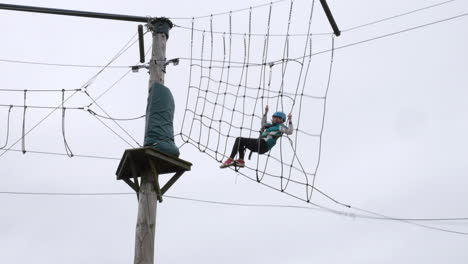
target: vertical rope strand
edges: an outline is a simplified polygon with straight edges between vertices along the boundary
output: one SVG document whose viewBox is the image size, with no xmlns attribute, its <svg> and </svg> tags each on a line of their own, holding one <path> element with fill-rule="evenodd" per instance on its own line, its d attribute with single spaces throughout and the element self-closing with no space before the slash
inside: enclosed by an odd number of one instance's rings
<svg viewBox="0 0 468 264">
<path fill-rule="evenodd" d="M 324 127 L 325 123 L 326 109 L 327 98 L 331 80 L 332 70 L 333 69 L 335 42 L 334 36 L 333 34 L 331 38 L 332 46 L 332 47 L 330 59 L 330 63 L 328 77 L 327 85 L 323 102 L 323 110 L 322 121 L 321 126 L 319 143 L 318 158 L 316 166 L 314 173 L 311 192 L 309 196 L 308 200 L 311 200 L 312 196 L 312 192 L 314 188 L 315 184 L 316 176 L 320 165 L 322 148 L 323 134 Z"/>
<path fill-rule="evenodd" d="M 0 149 L 3 149 L 7 146 L 9 138 L 10 122 L 11 111 L 13 107 L 11 104 L 8 109 L 7 121 L 6 126 L 6 137 L 4 145 L 0 147 Z"/>
<path fill-rule="evenodd" d="M 312 44 L 311 39 L 312 41 L 311 35 L 310 35 L 313 16 L 314 12 L 315 0 L 313 0 L 311 5 L 308 26 L 307 34 L 304 46 L 303 56 L 299 76 L 297 82 L 293 103 L 291 107 L 290 113 L 292 113 L 296 104 L 297 95 L 299 94 L 299 90 L 301 82 L 301 78 L 303 73 L 304 68 L 304 64 L 307 52 L 307 48 L 310 46 L 310 54 L 312 54 L 311 46 Z M 303 84 L 303 89 L 300 95 L 300 106 L 297 119 L 296 126 L 296 130 L 298 131 L 300 123 L 302 111 L 301 110 L 304 90 L 308 75 L 311 62 L 311 56 L 308 56 L 307 68 L 304 75 Z M 285 188 L 286 189 L 290 181 L 292 174 L 292 169 L 296 160 L 297 155 L 293 155 L 291 163 L 292 166 L 290 167 Z M 298 133 L 296 132 L 295 137 L 295 143 L 296 144 L 292 145 L 294 153 L 296 153 L 297 146 L 298 142 L 298 136 L 297 138 Z M 307 185 L 309 180 L 307 175 L 305 171 L 302 171 L 305 179 Z M 306 186 L 306 194 L 308 198 L 308 189 Z"/>
<path fill-rule="evenodd" d="M 228 60 L 227 73 L 226 80 L 225 91 L 223 95 L 223 100 L 221 112 L 221 116 L 219 121 L 219 125 L 218 142 L 221 140 L 222 124 L 221 120 L 222 121 L 224 116 L 226 101 L 226 94 L 229 87 L 230 76 L 231 70 L 232 47 L 232 12 L 230 12 L 229 15 L 228 19 L 229 27 L 229 39 Z M 227 156 L 226 155 L 226 151 L 229 149 L 228 148 L 225 143 L 224 146 L 223 157 Z"/>
<path fill-rule="evenodd" d="M 66 107 L 64 106 L 65 100 L 65 91 L 66 90 L 62 89 L 62 133 L 65 149 L 66 153 L 68 157 L 72 158 L 74 155 L 66 139 L 65 132 L 65 119 Z"/>
<path fill-rule="evenodd" d="M 24 154 L 26 153 L 25 144 L 25 139 L 26 121 L 25 122 L 26 117 L 26 113 L 27 107 L 26 103 L 27 95 L 27 91 L 25 88 L 24 92 L 23 109 L 22 129 L 22 133 L 21 144 L 22 153 Z"/>
<path fill-rule="evenodd" d="M 181 138 L 184 142 L 183 144 L 188 143 L 188 137 L 185 141 L 183 138 L 183 132 L 187 111 L 188 113 L 188 106 L 190 94 L 190 90 L 192 86 L 192 82 L 193 62 L 193 48 L 194 40 L 193 42 L 194 36 L 194 18 L 192 18 L 191 26 L 190 43 L 190 56 L 189 77 L 187 90 L 186 99 L 186 104 L 180 132 Z"/>
<path fill-rule="evenodd" d="M 203 119 L 207 100 L 208 92 L 210 89 L 212 69 L 213 57 L 214 47 L 213 26 L 213 16 L 211 16 L 210 19 L 210 57 L 208 74 L 207 78 L 204 78 L 207 80 L 206 85 L 205 94 L 203 102 L 203 106 L 201 111 L 200 122 L 203 123 Z M 203 125 L 200 125 L 199 141 L 201 141 L 201 138 Z M 209 127 L 207 135 L 208 134 L 206 146 L 208 146 L 209 140 L 209 136 L 211 128 L 210 129 Z M 206 152 L 206 147 L 205 150 Z"/>
</svg>

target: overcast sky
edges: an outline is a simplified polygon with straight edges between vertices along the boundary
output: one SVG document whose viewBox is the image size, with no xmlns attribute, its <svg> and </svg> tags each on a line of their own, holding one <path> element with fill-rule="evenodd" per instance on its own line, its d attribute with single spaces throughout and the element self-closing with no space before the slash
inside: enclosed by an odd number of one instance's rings
<svg viewBox="0 0 468 264">
<path fill-rule="evenodd" d="M 57 64 L 106 65 L 137 31 L 137 23 L 15 12 L 2 10 L 0 28 L 2 36 L 0 55 L 1 84 L 0 105 L 0 147 L 5 143 L 9 123 L 8 148 L 17 141 L 9 152 L 0 151 L 0 263 L 131 263 L 133 259 L 137 201 L 134 194 L 73 196 L 9 194 L 4 192 L 61 193 L 132 193 L 124 182 L 116 181 L 115 172 L 123 151 L 138 145 L 112 121 L 101 119 L 129 143 L 123 141 L 88 112 L 78 109 L 65 110 L 65 136 L 73 154 L 114 158 L 105 159 L 39 154 L 33 151 L 65 153 L 61 110 L 55 111 L 25 137 L 26 154 L 20 153 L 24 108 L 12 107 L 8 123 L 9 105 L 24 105 L 24 92 L 2 90 L 81 89 L 101 68 L 52 66 L 15 63 L 6 60 L 41 62 Z M 466 152 L 468 148 L 467 55 L 468 38 L 466 34 L 468 20 L 466 16 L 336 50 L 328 95 L 320 165 L 315 183 L 318 188 L 343 203 L 396 218 L 441 218 L 468 217 Z M 434 230 L 398 221 L 363 219 L 354 215 L 360 212 L 346 208 L 314 194 L 312 201 L 343 212 L 338 214 L 323 211 L 305 202 L 257 183 L 231 170 L 219 170 L 219 163 L 188 143 L 181 148 L 181 158 L 193 163 L 193 167 L 166 193 L 171 196 L 241 204 L 296 205 L 311 208 L 251 207 L 203 203 L 167 197 L 158 207 L 155 256 L 158 263 L 466 263 L 468 236 Z M 449 1 L 442 5 L 357 29 L 353 27 L 444 2 L 440 0 L 352 1 L 336 0 L 329 3 L 343 35 L 335 39 L 335 48 L 468 13 L 468 4 L 463 0 Z M 264 1 L 99 1 L 5 0 L 4 3 L 155 17 L 167 16 L 178 26 L 171 30 L 167 48 L 167 59 L 190 57 L 191 39 L 191 20 L 175 18 L 197 17 L 264 4 Z M 131 118 L 143 115 L 146 107 L 148 75 L 144 70 L 126 75 L 128 68 L 108 68 L 86 88 L 95 99 L 123 76 L 122 80 L 99 98 L 98 103 L 112 118 Z M 176 103 L 175 132 L 185 131 L 182 123 L 189 93 L 188 109 L 195 109 L 194 88 L 188 93 L 190 60 L 181 59 L 179 66 L 168 66 L 165 83 L 173 92 Z M 312 66 L 304 93 L 319 96 L 324 95 L 331 53 L 312 56 Z M 295 124 L 299 121 L 309 133 L 320 131 L 321 106 L 314 101 L 306 101 L 301 111 L 287 103 L 283 110 L 293 114 Z M 314 172 L 319 148 L 316 140 L 302 135 L 292 139 L 298 141 L 298 155 L 308 172 Z M 307 33 L 311 0 L 294 0 L 290 34 Z M 271 34 L 286 34 L 290 0 L 273 4 Z M 26 106 L 55 106 L 61 104 L 62 92 L 26 92 Z M 254 33 L 265 34 L 268 10 L 266 6 L 252 10 L 251 26 Z M 466 221 L 420 221 L 416 223 L 438 228 L 468 233 Z M 143 143 L 144 119 L 118 122 L 139 144 Z M 317 0 L 311 32 L 328 33 L 331 29 Z M 28 107 L 24 125 L 27 132 L 52 111 Z M 249 32 L 249 10 L 232 14 L 232 32 Z M 267 62 L 283 59 L 284 37 L 272 37 Z M 133 66 L 139 61 L 136 44 L 130 48 L 111 65 Z M 299 64 L 291 61 L 285 81 L 285 91 L 295 91 Z M 209 57 L 210 17 L 195 19 L 195 28 L 205 30 L 205 59 Z M 290 58 L 303 56 L 305 37 L 290 37 Z M 331 48 L 330 35 L 313 36 L 313 53 Z M 251 62 L 261 61 L 264 37 L 251 40 Z M 243 39 L 242 35 L 233 38 L 232 61 L 243 61 Z M 213 31 L 229 32 L 229 18 L 226 14 L 213 17 Z M 92 103 L 85 93 L 78 92 L 65 105 L 71 109 Z M 214 60 L 223 60 L 222 34 L 215 34 Z M 201 57 L 202 31 L 193 38 L 194 58 Z M 281 85 L 281 64 L 272 69 L 272 88 Z M 191 84 L 206 87 L 200 80 L 200 69 L 193 66 Z M 304 190 L 292 185 L 287 191 L 304 199 Z M 249 114 L 261 115 L 261 106 L 248 105 Z M 272 162 L 267 171 L 279 174 L 279 162 Z M 292 151 L 284 141 L 284 157 L 291 157 Z M 258 87 L 258 78 L 250 77 L 246 84 Z M 232 70 L 233 84 L 239 84 L 238 71 Z M 213 69 L 212 78 L 219 80 L 221 72 Z M 255 178 L 255 172 L 244 168 L 245 175 Z M 265 182 L 275 188 L 281 187 L 266 177 Z M 276 110 L 276 100 L 270 100 L 270 111 Z M 146 34 L 146 48 L 151 45 L 150 34 Z M 106 115 L 94 104 L 92 110 Z M 255 168 L 256 157 L 247 164 Z M 176 137 L 176 145 L 182 144 L 181 137 Z M 249 75 L 254 76 L 258 70 L 252 69 Z M 253 130 L 259 125 L 254 118 Z"/>
</svg>

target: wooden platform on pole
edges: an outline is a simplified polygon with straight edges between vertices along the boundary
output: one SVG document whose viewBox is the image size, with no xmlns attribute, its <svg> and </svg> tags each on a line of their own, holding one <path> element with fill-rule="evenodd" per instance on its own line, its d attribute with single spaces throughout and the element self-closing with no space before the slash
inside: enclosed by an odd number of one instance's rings
<svg viewBox="0 0 468 264">
<path fill-rule="evenodd" d="M 159 202 L 162 202 L 162 197 L 167 190 L 181 177 L 184 172 L 192 170 L 191 169 L 192 164 L 189 162 L 157 150 L 151 147 L 142 147 L 144 148 L 127 149 L 124 153 L 116 172 L 117 180 L 123 180 L 138 194 L 140 189 L 139 178 L 144 176 L 149 169 L 151 171 L 152 177 L 155 181 L 155 189 Z M 175 174 L 160 188 L 160 175 L 168 174 L 171 173 Z"/>
</svg>

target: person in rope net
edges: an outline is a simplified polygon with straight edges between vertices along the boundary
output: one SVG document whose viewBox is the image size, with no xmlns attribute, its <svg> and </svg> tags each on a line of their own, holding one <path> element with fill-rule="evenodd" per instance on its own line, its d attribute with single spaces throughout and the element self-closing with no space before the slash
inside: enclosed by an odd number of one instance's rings
<svg viewBox="0 0 468 264">
<path fill-rule="evenodd" d="M 268 105 L 266 105 L 264 114 L 261 121 L 261 134 L 260 138 L 251 138 L 237 137 L 234 144 L 230 157 L 219 167 L 224 168 L 231 166 L 236 166 L 241 168 L 245 167 L 244 157 L 246 149 L 248 149 L 252 152 L 257 152 L 260 154 L 266 153 L 274 147 L 278 139 L 285 133 L 290 136 L 293 132 L 292 115 L 288 114 L 288 126 L 283 125 L 286 120 L 286 114 L 282 112 L 276 112 L 272 115 L 272 119 L 271 123 L 267 123 Z M 239 160 L 233 160 L 238 152 L 239 154 Z"/>
</svg>

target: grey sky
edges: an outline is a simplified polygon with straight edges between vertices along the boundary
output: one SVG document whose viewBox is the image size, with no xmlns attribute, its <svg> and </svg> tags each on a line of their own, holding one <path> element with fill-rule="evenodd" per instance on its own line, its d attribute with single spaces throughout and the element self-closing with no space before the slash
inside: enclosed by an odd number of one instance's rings
<svg viewBox="0 0 468 264">
<path fill-rule="evenodd" d="M 395 217 L 412 218 L 468 217 L 466 186 L 468 168 L 465 160 L 468 110 L 466 102 L 467 37 L 465 31 L 468 16 L 335 51 L 334 67 L 328 97 L 321 163 L 316 182 L 318 187 L 344 203 Z M 201 203 L 167 198 L 157 209 L 156 263 L 449 263 L 466 263 L 468 256 L 466 249 L 467 236 L 441 232 L 399 222 L 361 219 L 314 210 L 283 208 L 243 207 Z M 97 196 L 37 196 L 0 194 L 0 262 L 7 263 L 126 263 L 132 262 L 137 205 L 136 195 Z M 105 65 L 136 32 L 137 23 L 121 22 L 4 11 L 0 11 L 2 37 L 0 59 L 72 64 Z M 10 151 L 0 157 L 1 191 L 20 192 L 101 193 L 130 192 L 129 186 L 115 180 L 115 171 L 119 161 L 48 155 Z M 229 170 L 219 170 L 218 163 L 188 144 L 181 149 L 181 158 L 194 163 L 193 170 L 185 174 L 170 191 L 169 195 L 234 203 L 308 205 L 301 201 L 253 182 Z M 174 1 L 170 2 L 136 1 L 43 1 L 3 1 L 7 3 L 145 16 L 189 17 L 205 15 L 263 4 L 263 1 Z M 100 68 L 71 68 L 9 63 L 0 61 L 2 89 L 78 89 Z M 74 154 L 119 157 L 128 146 L 86 111 L 66 110 L 66 137 Z M 346 29 L 444 1 L 402 1 L 329 1 L 340 28 Z M 468 12 L 466 1 L 457 0 L 428 10 L 347 32 L 334 40 L 337 47 L 458 15 Z M 148 74 L 141 71 L 127 76 L 99 100 L 99 104 L 112 116 L 123 118 L 140 116 L 145 112 Z M 26 150 L 65 153 L 61 128 L 61 111 L 57 111 L 26 137 Z M 179 66 L 168 66 L 165 83 L 173 91 L 176 102 L 175 132 L 180 131 L 187 92 L 189 61 L 182 60 Z M 190 30 L 175 27 L 169 34 L 167 58 L 190 57 Z M 305 89 L 311 94 L 323 94 L 330 53 L 314 57 L 313 84 Z M 96 98 L 125 73 L 128 69 L 108 69 L 87 90 Z M 307 32 L 307 15 L 311 0 L 294 0 L 292 33 Z M 61 92 L 37 93 L 27 92 L 27 104 L 55 106 L 61 103 Z M 272 31 L 284 34 L 289 0 L 273 5 L 274 12 Z M 9 145 L 21 137 L 22 108 L 12 108 Z M 303 139 L 299 155 L 313 169 L 316 159 L 315 142 Z M 312 32 L 329 32 L 330 28 L 317 0 Z M 142 144 L 144 120 L 120 122 L 132 136 Z M 468 233 L 467 221 L 419 223 Z M 29 129 L 41 120 L 50 110 L 27 109 L 25 126 Z M 248 12 L 233 14 L 233 31 L 245 33 L 248 28 Z M 256 32 L 265 33 L 265 7 L 253 11 L 252 24 Z M 133 65 L 139 60 L 136 46 L 128 50 L 113 65 Z M 23 104 L 23 93 L 0 92 L 0 104 Z M 311 103 L 302 110 L 302 121 L 313 131 L 316 108 Z M 282 59 L 284 37 L 271 43 L 269 60 Z M 0 147 L 5 139 L 8 107 L 0 107 Z M 68 108 L 90 104 L 89 98 L 80 92 L 66 103 Z M 213 18 L 215 31 L 227 31 L 227 15 Z M 313 51 L 328 49 L 330 36 L 318 36 Z M 262 38 L 253 42 L 252 59 L 257 58 L 263 46 Z M 318 197 L 316 202 L 350 213 L 357 213 Z M 291 42 L 291 56 L 302 53 L 303 41 Z M 233 60 L 242 62 L 242 46 L 240 40 L 233 55 Z M 209 30 L 209 18 L 195 21 L 198 27 Z M 174 20 L 174 24 L 190 27 L 190 20 Z M 200 48 L 200 39 L 195 38 L 194 47 Z M 272 81 L 277 85 L 280 80 L 276 74 Z M 12 148 L 21 150 L 21 141 Z M 148 33 L 145 46 L 151 45 Z M 132 144 L 133 140 L 118 132 Z M 199 58 L 199 49 L 192 56 Z"/>
</svg>

